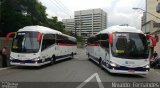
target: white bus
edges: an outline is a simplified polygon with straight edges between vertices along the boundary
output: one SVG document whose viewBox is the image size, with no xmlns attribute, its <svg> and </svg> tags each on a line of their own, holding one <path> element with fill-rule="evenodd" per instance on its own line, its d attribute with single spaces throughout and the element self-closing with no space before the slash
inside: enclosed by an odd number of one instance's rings
<svg viewBox="0 0 160 88">
<path fill-rule="evenodd" d="M 10 58 L 10 63 L 11 65 L 22 66 L 39 66 L 50 63 L 52 64 L 56 61 L 57 61 L 68 58 L 73 58 L 73 57 L 76 53 L 76 47 L 77 49 L 76 42 L 76 38 L 64 34 L 60 32 L 46 27 L 40 26 L 27 26 L 21 29 L 20 29 L 15 33 L 15 36 L 12 43 Z M 11 34 L 14 34 L 13 32 L 7 35 L 7 39 Z"/>
<path fill-rule="evenodd" d="M 148 45 L 146 37 L 141 30 L 139 30 L 133 27 L 127 26 L 114 26 L 107 29 L 101 31 L 95 35 L 92 36 L 88 38 L 87 43 L 88 41 L 87 45 L 86 50 L 89 58 L 97 63 L 102 67 L 109 71 L 111 73 L 133 74 L 147 74 L 149 71 L 150 70 L 149 61 L 148 55 L 149 55 Z"/>
</svg>

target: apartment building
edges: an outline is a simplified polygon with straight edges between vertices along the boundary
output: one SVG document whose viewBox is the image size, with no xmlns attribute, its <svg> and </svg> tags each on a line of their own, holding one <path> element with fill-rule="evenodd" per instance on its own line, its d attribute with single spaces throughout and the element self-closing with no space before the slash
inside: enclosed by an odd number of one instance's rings
<svg viewBox="0 0 160 88">
<path fill-rule="evenodd" d="M 145 22 L 143 22 L 142 27 L 142 31 L 145 33 L 153 33 L 159 30 L 160 30 L 160 27 L 156 25 L 160 25 L 160 13 L 157 13 L 156 9 L 158 4 L 159 2 L 160 4 L 160 0 L 145 0 L 148 2 L 146 2 L 147 6 L 146 7 L 147 11 L 142 15 L 144 16 L 143 19 Z"/>
<path fill-rule="evenodd" d="M 91 35 L 95 34 L 102 30 L 107 28 L 107 13 L 101 9 L 87 9 L 89 10 L 85 10 L 75 11 L 74 13 L 75 17 L 74 15 L 75 19 L 74 17 L 75 21 L 75 24 L 76 32 L 78 36 L 81 36 L 86 39 L 87 38 Z"/>
<path fill-rule="evenodd" d="M 143 20 L 145 20 L 146 21 L 141 23 L 143 23 L 142 26 L 142 30 L 144 33 L 148 33 L 153 34 L 157 37 L 157 46 L 153 49 L 152 50 L 152 54 L 155 50 L 158 54 L 160 58 L 160 13 L 157 12 L 157 7 L 158 9 L 157 5 L 158 6 L 160 2 L 160 0 L 146 0 L 146 9 L 147 9 L 144 15 L 144 18 L 147 18 Z"/>
<path fill-rule="evenodd" d="M 65 30 L 70 31 L 74 31 L 75 27 L 75 23 L 74 19 L 62 19 L 62 21 L 65 27 Z"/>
</svg>

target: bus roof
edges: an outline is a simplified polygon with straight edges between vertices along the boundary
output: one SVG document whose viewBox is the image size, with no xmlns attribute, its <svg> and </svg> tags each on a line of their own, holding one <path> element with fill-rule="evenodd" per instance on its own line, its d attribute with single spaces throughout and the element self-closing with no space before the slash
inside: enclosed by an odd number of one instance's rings
<svg viewBox="0 0 160 88">
<path fill-rule="evenodd" d="M 75 37 L 65 34 L 60 34 L 63 36 L 69 37 L 75 39 L 77 39 Z"/>
<path fill-rule="evenodd" d="M 45 34 L 48 33 L 58 34 L 62 34 L 62 33 L 58 31 L 47 27 L 37 25 L 35 26 L 27 26 L 23 28 L 18 30 L 18 32 L 27 31 L 35 31 L 40 32 Z"/>
<path fill-rule="evenodd" d="M 138 33 L 142 33 L 142 34 L 144 33 L 140 30 L 130 26 L 122 26 L 116 25 L 118 26 L 113 26 L 103 30 L 98 33 L 98 34 L 107 33 L 120 32 L 125 32 Z"/>
</svg>

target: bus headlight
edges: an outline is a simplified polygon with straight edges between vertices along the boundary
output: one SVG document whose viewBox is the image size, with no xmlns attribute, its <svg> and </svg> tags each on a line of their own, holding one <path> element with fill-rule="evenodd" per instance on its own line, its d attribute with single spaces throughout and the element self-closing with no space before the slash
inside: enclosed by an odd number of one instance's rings
<svg viewBox="0 0 160 88">
<path fill-rule="evenodd" d="M 10 56 L 10 60 L 13 60 L 15 58 L 11 57 Z"/>
<path fill-rule="evenodd" d="M 112 62 L 109 64 L 113 67 L 116 67 L 118 65 Z"/>
<path fill-rule="evenodd" d="M 34 58 L 33 61 L 39 61 L 40 59 L 40 57 L 36 57 L 38 58 Z"/>
<path fill-rule="evenodd" d="M 144 66 L 144 68 L 151 68 L 149 67 L 151 66 L 148 65 Z"/>
<path fill-rule="evenodd" d="M 121 66 L 113 62 L 110 62 L 110 65 L 113 67 L 119 67 Z"/>
</svg>

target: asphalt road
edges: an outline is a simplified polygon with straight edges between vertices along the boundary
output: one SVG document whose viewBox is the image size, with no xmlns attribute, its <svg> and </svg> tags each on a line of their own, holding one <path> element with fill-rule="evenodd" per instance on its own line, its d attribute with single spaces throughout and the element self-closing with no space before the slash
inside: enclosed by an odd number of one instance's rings
<svg viewBox="0 0 160 88">
<path fill-rule="evenodd" d="M 157 70 L 151 69 L 149 74 L 145 76 L 143 75 L 131 75 L 115 74 L 111 74 L 106 71 L 107 70 L 102 69 L 96 64 L 92 61 L 89 61 L 86 55 L 85 49 L 78 49 L 77 54 L 74 59 L 70 59 L 62 61 L 59 62 L 53 65 L 47 65 L 40 67 L 15 67 L 7 69 L 0 69 L 0 82 L 61 82 L 66 83 L 64 82 L 70 83 L 74 82 L 75 84 L 76 85 L 72 88 L 79 85 L 79 86 L 88 85 L 83 83 L 91 82 L 160 82 L 160 69 L 155 69 Z M 98 84 L 98 83 L 93 87 L 97 88 L 98 85 L 103 85 L 104 87 L 104 84 Z M 81 88 L 83 87 L 78 87 Z"/>
</svg>

